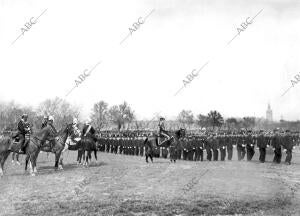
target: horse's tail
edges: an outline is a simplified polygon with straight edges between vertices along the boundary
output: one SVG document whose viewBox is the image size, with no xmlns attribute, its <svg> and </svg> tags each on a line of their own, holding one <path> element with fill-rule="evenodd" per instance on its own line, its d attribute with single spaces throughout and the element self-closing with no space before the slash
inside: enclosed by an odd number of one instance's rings
<svg viewBox="0 0 300 216">
<path fill-rule="evenodd" d="M 145 141 L 144 139 L 144 143 L 145 145 L 148 141 L 148 137 L 146 137 Z"/>
</svg>

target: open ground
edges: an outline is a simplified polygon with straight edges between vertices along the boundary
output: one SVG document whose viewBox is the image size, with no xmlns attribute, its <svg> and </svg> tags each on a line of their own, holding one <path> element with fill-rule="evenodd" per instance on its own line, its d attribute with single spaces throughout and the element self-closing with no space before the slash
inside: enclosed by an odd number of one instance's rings
<svg viewBox="0 0 300 216">
<path fill-rule="evenodd" d="M 233 161 L 199 162 L 186 161 L 180 160 L 173 164 L 166 159 L 154 158 L 154 163 L 146 164 L 144 157 L 134 156 L 118 155 L 107 153 L 98 153 L 98 161 L 94 162 L 89 168 L 78 167 L 75 162 L 77 154 L 69 151 L 65 157 L 65 166 L 63 171 L 53 171 L 54 155 L 48 155 L 41 153 L 38 160 L 38 175 L 34 177 L 24 173 L 24 157 L 21 157 L 22 166 L 13 165 L 9 159 L 5 167 L 5 176 L 0 179 L 0 215 L 71 215 L 167 215 L 300 215 L 300 153 L 293 153 L 293 165 L 277 164 L 270 163 L 273 155 L 267 155 L 267 162 L 262 164 L 258 162 L 258 151 L 252 162 L 238 161 L 234 156 Z"/>
</svg>

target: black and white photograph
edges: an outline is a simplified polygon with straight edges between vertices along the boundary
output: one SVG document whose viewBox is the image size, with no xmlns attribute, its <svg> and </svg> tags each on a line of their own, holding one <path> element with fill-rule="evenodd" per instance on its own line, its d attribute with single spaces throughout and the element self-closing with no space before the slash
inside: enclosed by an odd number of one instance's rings
<svg viewBox="0 0 300 216">
<path fill-rule="evenodd" d="M 300 0 L 122 0 L 0 0 L 0 216 L 201 216 L 225 215 L 244 216 L 300 216 L 300 83 Z"/>
</svg>

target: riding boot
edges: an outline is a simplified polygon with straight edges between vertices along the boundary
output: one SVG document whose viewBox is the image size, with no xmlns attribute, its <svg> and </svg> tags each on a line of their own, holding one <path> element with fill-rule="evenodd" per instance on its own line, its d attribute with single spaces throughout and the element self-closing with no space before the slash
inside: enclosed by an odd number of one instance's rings
<svg viewBox="0 0 300 216">
<path fill-rule="evenodd" d="M 20 148 L 19 153 L 20 154 L 25 154 L 25 147 L 24 143 L 23 143 Z"/>
</svg>

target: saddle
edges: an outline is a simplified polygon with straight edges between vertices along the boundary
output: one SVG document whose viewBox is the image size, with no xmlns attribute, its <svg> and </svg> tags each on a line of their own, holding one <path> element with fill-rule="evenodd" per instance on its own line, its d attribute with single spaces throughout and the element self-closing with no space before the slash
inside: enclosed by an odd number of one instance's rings
<svg viewBox="0 0 300 216">
<path fill-rule="evenodd" d="M 156 143 L 157 147 L 161 147 L 162 145 L 168 141 L 169 141 L 174 137 L 170 137 L 170 139 L 167 139 L 167 138 L 163 136 L 157 135 L 156 138 Z"/>
<path fill-rule="evenodd" d="M 77 143 L 82 139 L 79 137 L 75 137 L 77 138 L 71 139 L 69 136 L 68 139 L 66 141 L 67 144 L 71 146 L 73 146 L 77 145 Z"/>
</svg>

